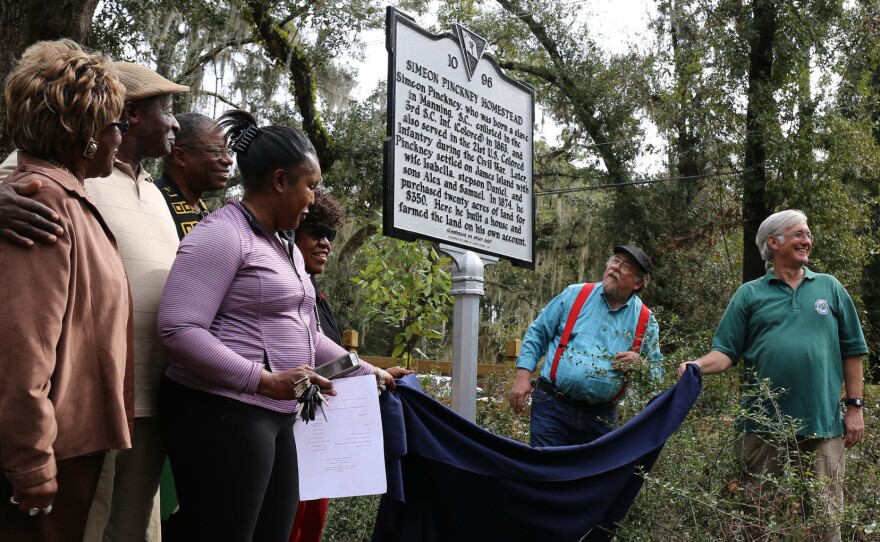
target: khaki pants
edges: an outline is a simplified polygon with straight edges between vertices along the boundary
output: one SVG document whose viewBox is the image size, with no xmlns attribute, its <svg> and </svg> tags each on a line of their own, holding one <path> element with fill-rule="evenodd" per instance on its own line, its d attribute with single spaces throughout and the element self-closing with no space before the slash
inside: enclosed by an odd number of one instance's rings
<svg viewBox="0 0 880 542">
<path fill-rule="evenodd" d="M 760 434 L 744 433 L 742 441 L 742 454 L 743 466 L 747 474 L 768 474 L 776 476 L 783 474 L 785 465 L 790 462 L 798 468 L 808 468 L 819 479 L 827 482 L 822 500 L 825 510 L 829 515 L 836 516 L 843 510 L 843 484 L 845 468 L 845 451 L 843 437 L 835 437 L 826 439 L 803 437 L 782 446 L 778 443 L 767 442 Z M 841 538 L 839 526 L 828 533 L 812 535 L 808 541 L 839 542 Z M 805 461 L 808 456 L 813 460 L 809 464 Z"/>
<path fill-rule="evenodd" d="M 83 542 L 161 542 L 160 511 L 158 501 L 158 489 L 165 456 L 159 432 L 158 417 L 135 418 L 135 426 L 131 450 L 111 451 L 107 455 L 89 515 Z"/>
</svg>

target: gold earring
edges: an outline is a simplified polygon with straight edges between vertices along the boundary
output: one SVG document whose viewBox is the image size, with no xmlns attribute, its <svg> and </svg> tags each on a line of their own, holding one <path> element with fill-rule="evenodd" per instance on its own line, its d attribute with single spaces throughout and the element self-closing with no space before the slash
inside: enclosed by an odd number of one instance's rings
<svg viewBox="0 0 880 542">
<path fill-rule="evenodd" d="M 85 149 L 83 153 L 83 156 L 90 159 L 94 157 L 96 153 L 98 146 L 98 142 L 91 138 L 90 138 L 86 145 Z"/>
</svg>

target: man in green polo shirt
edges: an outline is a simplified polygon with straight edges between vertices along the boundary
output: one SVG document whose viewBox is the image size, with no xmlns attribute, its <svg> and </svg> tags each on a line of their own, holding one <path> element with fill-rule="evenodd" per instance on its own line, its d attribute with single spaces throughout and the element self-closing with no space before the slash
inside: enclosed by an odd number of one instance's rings
<svg viewBox="0 0 880 542">
<path fill-rule="evenodd" d="M 743 431 L 743 463 L 748 474 L 780 474 L 786 457 L 782 448 L 813 456 L 812 471 L 821 478 L 827 478 L 828 511 L 840 511 L 843 501 L 844 450 L 860 441 L 865 433 L 862 406 L 862 356 L 868 352 L 854 304 L 846 290 L 833 276 L 814 272 L 806 267 L 813 239 L 804 214 L 794 209 L 772 214 L 761 225 L 755 238 L 763 259 L 773 265 L 765 276 L 742 285 L 732 298 L 715 333 L 711 351 L 703 357 L 678 366 L 679 376 L 687 364 L 697 365 L 703 374 L 720 373 L 741 359 L 745 374 L 743 406 L 753 412 L 759 412 L 769 420 L 778 420 L 783 415 L 796 419 L 797 437 L 794 442 L 773 443 L 771 428 L 753 419 L 740 419 L 736 426 Z M 766 378 L 778 395 L 771 400 L 757 396 L 757 382 Z M 840 541 L 840 532 L 836 530 L 819 539 Z M 841 413 L 841 386 L 845 386 L 845 415 Z"/>
</svg>

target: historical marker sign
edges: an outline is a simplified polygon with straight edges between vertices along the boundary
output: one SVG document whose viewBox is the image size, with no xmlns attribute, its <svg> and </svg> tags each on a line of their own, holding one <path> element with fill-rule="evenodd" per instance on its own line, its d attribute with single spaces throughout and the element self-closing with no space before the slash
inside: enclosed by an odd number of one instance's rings
<svg viewBox="0 0 880 542">
<path fill-rule="evenodd" d="M 534 111 L 533 89 L 504 75 L 492 58 L 484 54 L 487 40 L 456 24 L 455 34 L 433 35 L 418 27 L 407 15 L 388 7 L 387 46 L 389 53 L 388 123 L 385 158 L 385 189 L 384 230 L 387 235 L 409 239 L 424 238 L 503 258 L 519 266 L 534 268 L 534 220 L 532 168 Z"/>
</svg>

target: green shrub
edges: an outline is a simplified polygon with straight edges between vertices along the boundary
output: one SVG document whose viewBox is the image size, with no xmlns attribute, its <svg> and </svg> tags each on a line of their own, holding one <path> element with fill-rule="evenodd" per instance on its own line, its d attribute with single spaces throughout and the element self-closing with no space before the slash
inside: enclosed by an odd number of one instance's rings
<svg viewBox="0 0 880 542">
<path fill-rule="evenodd" d="M 826 532 L 832 525 L 841 524 L 842 540 L 880 542 L 880 426 L 877 386 L 866 388 L 865 439 L 847 452 L 844 508 L 840 517 L 831 517 L 816 500 L 824 483 L 792 464 L 780 478 L 766 478 L 758 491 L 743 482 L 738 454 L 739 436 L 733 427 L 733 420 L 739 414 L 760 417 L 761 413 L 741 412 L 737 371 L 733 370 L 725 374 L 705 376 L 703 393 L 680 429 L 670 438 L 629 513 L 618 530 L 617 539 L 628 541 L 804 541 L 811 532 Z M 512 374 L 481 379 L 486 399 L 478 401 L 477 423 L 491 432 L 523 442 L 529 442 L 528 416 L 515 416 L 504 401 Z M 378 496 L 336 500 L 331 503 L 324 540 L 328 542 L 356 542 L 369 539 L 378 503 Z M 682 348 L 666 361 L 666 374 L 661 384 L 639 381 L 631 383 L 626 399 L 621 405 L 621 420 L 625 421 L 640 411 L 653 393 L 674 383 L 677 363 L 699 356 L 699 350 Z M 779 420 L 774 429 L 784 438 L 796 431 L 797 420 Z M 437 393 L 440 388 L 432 388 L 428 393 Z M 772 397 L 774 390 L 763 390 Z"/>
<path fill-rule="evenodd" d="M 652 472 L 645 476 L 645 483 L 636 501 L 618 531 L 618 540 L 649 541 L 685 540 L 690 541 L 806 541 L 811 534 L 826 533 L 839 524 L 843 540 L 864 541 L 880 541 L 877 510 L 880 499 L 880 469 L 878 443 L 880 431 L 880 408 L 870 403 L 865 407 L 866 438 L 847 452 L 844 510 L 837 516 L 823 508 L 820 496 L 825 482 L 817 479 L 795 461 L 785 466 L 781 477 L 760 477 L 761 483 L 745 481 L 739 461 L 740 437 L 732 426 L 736 415 L 748 416 L 771 425 L 775 437 L 782 441 L 793 438 L 799 423 L 792 419 L 767 420 L 763 413 L 741 411 L 738 388 L 739 376 L 733 369 L 726 374 L 705 376 L 703 394 L 679 430 L 670 438 Z M 760 393 L 772 399 L 778 391 L 764 388 Z M 692 358 L 682 357 L 675 362 Z"/>
</svg>

